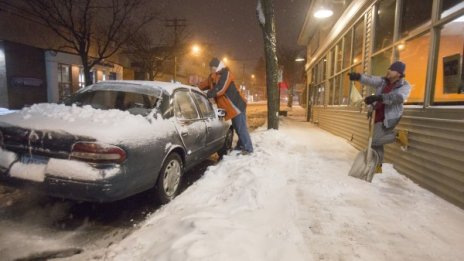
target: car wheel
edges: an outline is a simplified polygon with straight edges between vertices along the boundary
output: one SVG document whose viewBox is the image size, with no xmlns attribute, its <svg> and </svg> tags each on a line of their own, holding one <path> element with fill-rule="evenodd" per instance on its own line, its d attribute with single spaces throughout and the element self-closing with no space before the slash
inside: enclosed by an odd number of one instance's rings
<svg viewBox="0 0 464 261">
<path fill-rule="evenodd" d="M 166 158 L 160 171 L 157 183 L 155 190 L 157 200 L 162 204 L 165 204 L 172 200 L 179 192 L 180 188 L 180 184 L 183 173 L 183 163 L 181 157 L 176 153 L 172 153 Z"/>
<path fill-rule="evenodd" d="M 227 133 L 225 141 L 223 146 L 218 152 L 219 157 L 221 158 L 225 155 L 229 153 L 232 149 L 233 136 L 234 134 L 232 127 L 231 129 L 230 127 Z"/>
</svg>

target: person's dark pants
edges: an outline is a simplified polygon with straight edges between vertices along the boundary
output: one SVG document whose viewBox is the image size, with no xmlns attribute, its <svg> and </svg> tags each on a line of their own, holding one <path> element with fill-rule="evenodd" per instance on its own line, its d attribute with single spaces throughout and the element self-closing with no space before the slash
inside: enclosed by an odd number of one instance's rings
<svg viewBox="0 0 464 261">
<path fill-rule="evenodd" d="M 248 152 L 253 152 L 253 147 L 251 139 L 248 131 L 246 119 L 246 114 L 247 113 L 243 112 L 238 115 L 232 119 L 232 125 L 235 130 L 236 131 L 238 136 L 238 140 L 236 148 L 238 148 L 244 150 Z"/>
</svg>

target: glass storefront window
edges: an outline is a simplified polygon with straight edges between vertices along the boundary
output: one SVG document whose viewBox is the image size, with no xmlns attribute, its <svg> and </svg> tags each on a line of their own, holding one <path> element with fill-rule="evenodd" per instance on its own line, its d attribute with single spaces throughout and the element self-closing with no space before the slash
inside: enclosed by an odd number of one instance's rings
<svg viewBox="0 0 464 261">
<path fill-rule="evenodd" d="M 329 75 L 332 76 L 334 75 L 335 71 L 334 69 L 335 65 L 335 48 L 332 48 L 331 52 L 330 50 L 330 64 Z"/>
<path fill-rule="evenodd" d="M 349 99 L 350 105 L 351 106 L 357 107 L 362 105 L 363 100 L 362 93 L 362 86 L 359 81 L 352 81 L 352 82 L 350 90 L 350 95 Z M 362 66 L 360 65 L 356 66 L 355 66 L 352 71 L 357 72 L 362 72 Z"/>
<path fill-rule="evenodd" d="M 392 44 L 393 38 L 394 26 L 395 14 L 396 0 L 381 0 L 377 5 L 377 11 L 375 17 L 376 22 L 375 27 L 374 52 L 382 49 Z"/>
<path fill-rule="evenodd" d="M 363 19 L 357 23 L 354 27 L 354 32 L 353 51 L 353 59 L 351 63 L 351 64 L 355 64 L 361 62 L 362 58 L 363 45 L 364 21 Z"/>
<path fill-rule="evenodd" d="M 371 68 L 371 74 L 374 75 L 379 76 L 383 76 L 385 75 L 388 68 L 391 63 L 392 51 L 392 49 L 387 49 L 387 50 L 372 57 Z"/>
<path fill-rule="evenodd" d="M 314 66 L 312 69 L 312 80 L 313 84 L 317 84 L 317 66 Z"/>
<path fill-rule="evenodd" d="M 336 72 L 339 72 L 342 68 L 343 48 L 342 42 L 341 40 L 337 43 L 336 50 Z"/>
<path fill-rule="evenodd" d="M 377 76 L 385 76 L 387 70 L 391 63 L 392 51 L 392 49 L 387 49 L 387 50 L 376 55 L 372 57 L 371 64 L 371 74 Z M 374 88 L 369 86 L 367 90 L 368 95 L 376 93 Z"/>
<path fill-rule="evenodd" d="M 442 12 L 441 17 L 445 17 L 447 15 L 464 7 L 464 2 L 461 0 L 443 0 L 441 11 L 442 9 Z"/>
<path fill-rule="evenodd" d="M 429 52 L 430 37 L 430 33 L 425 33 L 427 34 L 420 35 L 396 46 L 399 52 L 399 60 L 403 61 L 406 65 L 405 78 L 411 85 L 411 93 L 407 102 L 411 104 L 423 103 L 424 97 L 425 86 L 427 71 L 427 64 Z"/>
<path fill-rule="evenodd" d="M 352 81 L 349 80 L 349 77 L 344 77 L 348 72 L 349 71 L 345 71 L 345 72 L 341 74 L 342 78 L 342 84 L 340 94 L 341 95 L 340 100 L 340 104 L 343 105 L 348 105 L 349 97 L 349 92 L 351 87 Z"/>
<path fill-rule="evenodd" d="M 334 78 L 333 86 L 334 94 L 334 105 L 340 105 L 340 90 L 341 84 L 340 79 L 341 75 L 339 75 Z"/>
<path fill-rule="evenodd" d="M 327 84 L 328 94 L 328 100 L 327 105 L 332 105 L 334 104 L 333 100 L 334 96 L 334 91 L 333 87 L 334 87 L 333 83 L 333 79 L 330 79 Z"/>
<path fill-rule="evenodd" d="M 423 1 L 425 0 L 403 0 L 402 13 L 401 21 L 400 25 L 401 31 L 401 36 L 403 37 L 408 36 L 411 32 L 413 30 L 431 19 L 432 7 L 433 1 L 429 0 Z"/>
<path fill-rule="evenodd" d="M 325 80 L 327 77 L 327 71 L 326 73 L 327 67 L 327 61 L 326 57 L 323 57 L 321 61 L 320 62 L 321 71 L 322 75 L 322 81 L 326 81 Z"/>
<path fill-rule="evenodd" d="M 464 103 L 464 70 L 463 66 L 464 46 L 464 16 L 461 17 L 445 25 L 440 33 L 440 40 L 438 58 L 437 71 L 435 83 L 434 100 L 435 103 Z"/>
<path fill-rule="evenodd" d="M 71 65 L 63 64 L 58 64 L 58 80 L 58 92 L 59 100 L 62 100 L 67 97 L 71 95 L 72 91 L 71 84 Z"/>
<path fill-rule="evenodd" d="M 351 59 L 351 49 L 352 31 L 350 30 L 344 37 L 343 56 L 343 69 L 349 67 Z"/>
<path fill-rule="evenodd" d="M 324 105 L 325 92 L 324 85 L 322 84 L 315 87 L 317 88 L 317 92 L 316 103 L 318 105 Z"/>
</svg>

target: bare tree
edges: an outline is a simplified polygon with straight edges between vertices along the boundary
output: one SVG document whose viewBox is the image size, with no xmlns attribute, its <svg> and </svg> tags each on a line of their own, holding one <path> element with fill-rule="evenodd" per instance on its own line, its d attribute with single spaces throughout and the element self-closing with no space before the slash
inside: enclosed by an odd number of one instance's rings
<svg viewBox="0 0 464 261">
<path fill-rule="evenodd" d="M 279 120 L 278 116 L 280 104 L 277 84 L 278 82 L 278 63 L 276 46 L 275 19 L 274 13 L 273 0 L 258 0 L 257 9 L 257 15 L 259 23 L 262 29 L 265 47 L 266 65 L 266 79 L 268 102 L 268 129 L 278 129 L 279 125 Z"/>
<path fill-rule="evenodd" d="M 135 66 L 139 68 L 144 73 L 145 77 L 148 76 L 148 80 L 153 80 L 163 71 L 165 63 L 168 60 L 173 59 L 174 55 L 174 48 L 168 45 L 161 40 L 155 40 L 152 35 L 144 31 L 140 31 L 129 40 L 127 44 L 124 48 L 124 52 L 129 56 Z M 165 39 L 162 36 L 161 39 Z"/>
<path fill-rule="evenodd" d="M 161 73 L 168 70 L 167 65 L 168 62 L 172 62 L 176 56 L 180 60 L 188 51 L 187 42 L 190 35 L 186 30 L 174 32 L 175 35 L 173 36 L 176 40 L 173 42 L 169 42 L 169 33 L 160 29 L 161 30 L 157 30 L 156 38 L 153 33 L 150 33 L 146 30 L 141 30 L 131 38 L 123 48 L 125 54 L 127 54 L 135 66 L 141 69 L 144 74 L 148 76 L 148 80 L 153 80 Z"/>
<path fill-rule="evenodd" d="M 86 85 L 91 85 L 91 81 L 90 72 L 93 67 L 118 52 L 125 43 L 146 24 L 154 20 L 155 15 L 151 10 L 147 11 L 145 0 L 20 0 L 15 2 L 16 7 L 28 15 L 37 18 L 44 23 L 57 35 L 66 43 L 60 49 L 68 48 L 74 51 L 81 57 Z"/>
</svg>

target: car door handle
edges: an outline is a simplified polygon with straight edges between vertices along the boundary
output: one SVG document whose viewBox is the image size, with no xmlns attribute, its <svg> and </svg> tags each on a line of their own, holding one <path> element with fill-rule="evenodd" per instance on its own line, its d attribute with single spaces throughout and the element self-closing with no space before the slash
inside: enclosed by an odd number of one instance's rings
<svg viewBox="0 0 464 261">
<path fill-rule="evenodd" d="M 189 132 L 188 134 L 188 131 L 181 131 L 181 136 L 186 137 L 184 136 L 188 136 Z"/>
</svg>

